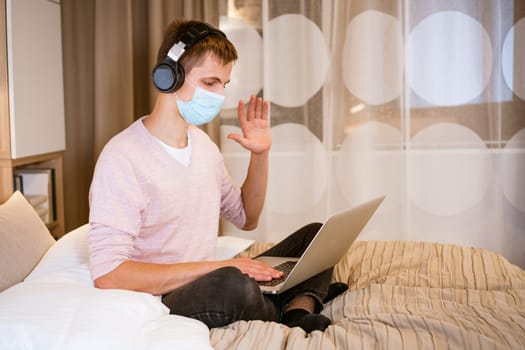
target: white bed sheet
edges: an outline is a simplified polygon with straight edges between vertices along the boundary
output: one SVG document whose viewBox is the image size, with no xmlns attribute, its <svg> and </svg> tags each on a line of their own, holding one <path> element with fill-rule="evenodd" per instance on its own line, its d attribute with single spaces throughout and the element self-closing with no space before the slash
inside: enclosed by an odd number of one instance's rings
<svg viewBox="0 0 525 350">
<path fill-rule="evenodd" d="M 89 274 L 87 250 L 87 235 L 88 225 L 84 225 L 64 236 L 51 247 L 38 265 L 24 281 L 0 293 L 0 349 L 130 349 L 211 349 L 208 328 L 199 321 L 169 314 L 169 310 L 162 304 L 159 298 L 148 294 L 121 290 L 102 290 L 94 288 Z"/>
</svg>

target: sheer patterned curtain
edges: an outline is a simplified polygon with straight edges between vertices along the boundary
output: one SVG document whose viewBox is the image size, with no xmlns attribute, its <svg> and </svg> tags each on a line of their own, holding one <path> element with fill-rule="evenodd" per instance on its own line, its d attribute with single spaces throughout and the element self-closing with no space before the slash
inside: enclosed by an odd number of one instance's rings
<svg viewBox="0 0 525 350">
<path fill-rule="evenodd" d="M 113 1 L 97 0 L 61 0 L 64 63 L 66 132 L 66 150 L 64 156 L 64 178 L 66 229 L 72 229 L 88 221 L 88 192 L 97 156 L 107 141 L 138 118 L 150 112 L 156 95 L 151 82 L 151 73 L 164 30 L 168 23 L 177 18 L 203 20 L 218 25 L 218 3 L 214 0 L 118 0 Z M 208 126 L 211 135 L 218 134 L 218 125 L 212 123 Z"/>
<path fill-rule="evenodd" d="M 241 233 L 224 222 L 223 233 L 253 237 L 265 241 L 276 241 L 308 221 L 321 221 L 329 214 L 386 193 L 386 199 L 359 239 L 416 240 L 440 242 L 487 248 L 502 254 L 512 262 L 525 267 L 525 101 L 525 5 L 522 1 L 502 0 L 419 1 L 415 0 L 379 1 L 365 0 L 333 1 L 223 0 L 220 24 L 239 49 L 240 58 L 234 68 L 226 109 L 222 114 L 221 145 L 228 167 L 236 181 L 242 182 L 248 159 L 246 153 L 223 136 L 237 129 L 234 110 L 236 100 L 256 92 L 271 101 L 271 120 L 274 143 L 271 154 L 268 196 L 260 226 L 255 233 Z"/>
</svg>

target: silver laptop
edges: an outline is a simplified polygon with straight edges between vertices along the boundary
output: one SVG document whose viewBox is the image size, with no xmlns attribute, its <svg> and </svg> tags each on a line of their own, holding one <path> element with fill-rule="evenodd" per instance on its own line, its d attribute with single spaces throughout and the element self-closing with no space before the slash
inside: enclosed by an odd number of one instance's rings
<svg viewBox="0 0 525 350">
<path fill-rule="evenodd" d="M 268 282 L 258 282 L 263 293 L 278 294 L 335 265 L 341 260 L 379 206 L 384 201 L 385 196 L 381 196 L 353 208 L 342 211 L 328 217 L 301 257 L 297 258 L 281 257 L 259 256 L 256 259 L 264 262 L 277 269 L 285 272 L 285 277 Z"/>
</svg>

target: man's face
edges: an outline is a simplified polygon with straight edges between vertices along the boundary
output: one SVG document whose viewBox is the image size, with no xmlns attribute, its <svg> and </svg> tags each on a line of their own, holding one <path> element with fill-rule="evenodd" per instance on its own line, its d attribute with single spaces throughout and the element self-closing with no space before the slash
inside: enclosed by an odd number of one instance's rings
<svg viewBox="0 0 525 350">
<path fill-rule="evenodd" d="M 193 96 L 195 89 L 192 85 L 224 96 L 226 83 L 229 83 L 233 62 L 231 62 L 225 65 L 213 55 L 210 54 L 205 57 L 201 65 L 195 66 L 188 72 L 186 72 L 186 80 L 182 86 L 177 92 L 177 96 L 184 101 L 190 100 Z"/>
</svg>

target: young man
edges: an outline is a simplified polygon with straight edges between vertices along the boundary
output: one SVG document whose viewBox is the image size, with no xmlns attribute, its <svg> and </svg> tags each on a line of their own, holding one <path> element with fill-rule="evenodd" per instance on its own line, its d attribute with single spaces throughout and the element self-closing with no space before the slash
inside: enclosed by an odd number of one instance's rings
<svg viewBox="0 0 525 350">
<path fill-rule="evenodd" d="M 265 198 L 268 173 L 268 154 L 272 145 L 268 118 L 268 102 L 251 96 L 246 114 L 244 101 L 238 103 L 238 117 L 243 135 L 233 134 L 227 136 L 240 144 L 251 153 L 246 179 L 240 189 L 233 183 L 225 168 L 223 159 L 216 145 L 196 125 L 210 121 L 221 110 L 225 86 L 229 81 L 233 63 L 237 58 L 236 49 L 223 33 L 205 23 L 193 21 L 186 22 L 176 21 L 168 27 L 158 54 L 158 63 L 153 75 L 155 84 L 161 91 L 152 112 L 138 120 L 108 142 L 98 159 L 90 192 L 90 218 L 89 247 L 91 272 L 96 287 L 135 290 L 163 296 L 163 301 L 173 313 L 199 319 L 211 327 L 223 326 L 238 320 L 265 320 L 280 321 L 290 326 L 299 326 L 307 331 L 324 330 L 331 321 L 318 313 L 327 294 L 332 271 L 328 270 L 278 296 L 264 296 L 255 281 L 268 281 L 282 276 L 280 272 L 260 262 L 245 258 L 214 261 L 218 223 L 221 215 L 240 228 L 250 230 L 256 228 Z M 299 256 L 319 228 L 319 224 L 311 224 L 298 231 L 265 254 Z"/>
</svg>

